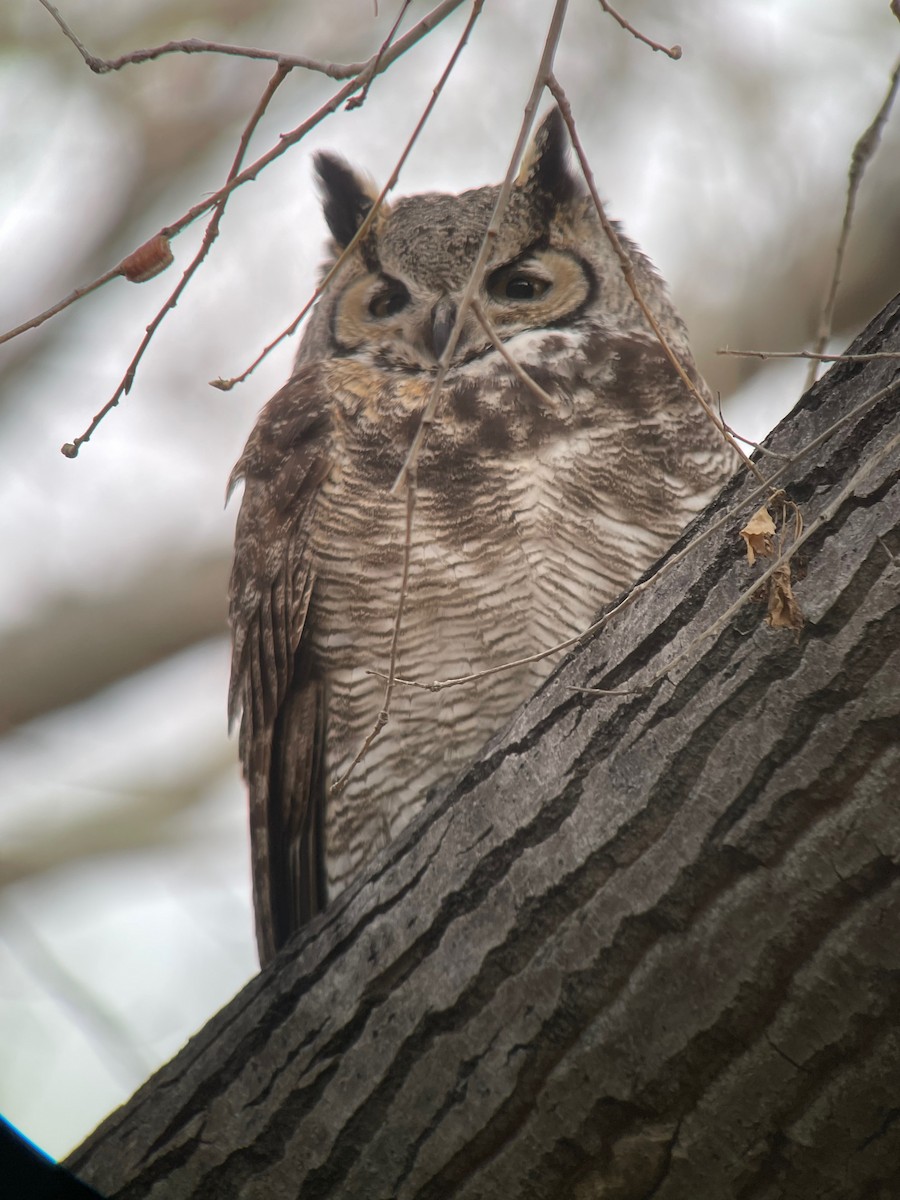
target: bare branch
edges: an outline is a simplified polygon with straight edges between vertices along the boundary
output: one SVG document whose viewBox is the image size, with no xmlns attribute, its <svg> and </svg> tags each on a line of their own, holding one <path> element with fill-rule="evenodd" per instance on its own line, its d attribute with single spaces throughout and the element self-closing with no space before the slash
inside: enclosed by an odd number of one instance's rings
<svg viewBox="0 0 900 1200">
<path fill-rule="evenodd" d="M 656 572 L 642 582 L 634 585 L 618 604 L 604 613 L 586 629 L 546 649 L 520 659 L 511 660 L 478 673 L 428 682 L 399 678 L 395 682 L 402 685 L 430 691 L 438 691 L 475 682 L 486 677 L 546 659 L 573 647 L 605 627 L 611 620 L 630 606 L 638 596 L 653 586 L 679 563 L 727 524 L 734 523 L 739 513 L 756 504 L 764 497 L 771 498 L 777 491 L 777 482 L 784 473 L 826 442 L 843 427 L 853 422 L 868 408 L 880 402 L 886 397 L 900 392 L 900 379 L 869 396 L 789 457 L 777 455 L 782 461 L 765 480 L 707 527 L 678 552 L 669 556 Z M 750 593 L 756 592 L 766 579 L 758 579 Z M 374 670 L 367 673 L 380 677 L 385 676 Z"/>
<path fill-rule="evenodd" d="M 514 181 L 533 123 L 540 96 L 551 75 L 556 50 L 565 18 L 567 0 L 556 0 L 548 31 L 530 94 L 525 106 L 517 140 L 476 260 L 459 304 L 455 323 L 439 363 L 431 395 L 421 418 L 406 459 L 391 490 L 396 492 L 404 483 L 408 474 L 416 464 L 429 427 L 434 420 L 444 379 L 457 344 L 464 321 L 480 284 L 507 205 Z"/>
<path fill-rule="evenodd" d="M 410 474 L 407 486 L 407 501 L 402 573 L 393 629 L 386 686 L 382 706 L 375 723 L 347 770 L 332 786 L 332 794 L 340 794 L 352 772 L 365 755 L 390 718 L 390 706 L 396 682 L 396 672 L 402 617 L 408 591 L 410 561 L 412 546 L 412 532 L 416 501 L 416 475 L 414 469 Z M 484 0 L 474 0 L 472 12 L 460 39 L 390 177 L 362 225 L 341 257 L 320 285 L 321 289 L 353 247 L 363 236 L 389 191 L 395 185 L 405 161 L 427 120 L 469 37 L 471 30 L 482 11 Z"/>
<path fill-rule="evenodd" d="M 277 346 L 286 338 L 292 335 L 374 223 L 387 196 L 397 183 L 401 170 L 427 121 L 459 56 L 467 42 L 473 27 L 483 8 L 484 0 L 474 0 L 472 12 L 454 51 L 410 137 L 388 179 L 356 233 L 321 280 L 310 298 L 290 324 L 269 343 L 263 349 L 242 373 L 232 378 L 212 380 L 212 386 L 227 391 L 245 380 L 268 355 Z"/>
<path fill-rule="evenodd" d="M 55 6 L 47 0 L 40 0 L 40 2 L 57 23 L 65 36 L 77 49 L 86 63 L 93 69 L 98 69 L 93 64 L 100 61 L 95 59 L 87 50 L 77 37 L 74 32 L 65 21 Z"/>
<path fill-rule="evenodd" d="M 371 75 L 382 73 L 407 50 L 427 34 L 463 3 L 463 0 L 442 0 L 439 4 L 395 43 L 382 56 L 374 55 L 363 68 L 311 117 L 293 130 L 281 136 L 276 145 L 215 192 L 193 206 L 176 221 L 159 231 L 164 237 L 172 238 L 218 204 L 225 197 L 242 185 L 253 180 L 269 165 L 299 141 L 328 115 L 339 108 L 355 91 L 364 86 Z M 0 337 L 0 344 L 45 321 L 120 273 L 118 266 L 114 271 L 108 272 L 83 288 L 74 290 L 66 300 Z M 47 0 L 40 0 L 49 11 L 56 13 Z M 293 64 L 288 60 L 284 65 L 289 67 Z"/>
<path fill-rule="evenodd" d="M 382 706 L 375 723 L 344 774 L 332 784 L 331 795 L 339 795 L 354 769 L 364 757 L 390 717 L 390 704 L 397 680 L 396 670 L 398 661 L 399 643 L 402 621 L 408 590 L 412 542 L 412 531 L 416 502 L 416 473 L 414 467 L 407 478 L 405 531 L 401 580 L 392 633 L 388 671 Z"/>
<path fill-rule="evenodd" d="M 660 345 L 683 383 L 727 444 L 736 452 L 745 466 L 761 484 L 765 481 L 761 472 L 739 445 L 722 419 L 717 416 L 706 398 L 690 377 L 667 340 L 654 314 L 644 299 L 638 287 L 631 258 L 606 215 L 594 181 L 592 172 L 578 134 L 570 105 L 558 80 L 551 74 L 547 84 L 558 103 L 568 129 L 601 224 L 619 260 L 622 271 L 634 298 L 652 329 Z M 798 520 L 801 520 L 800 510 L 794 501 L 788 501 Z"/>
<path fill-rule="evenodd" d="M 78 51 L 91 70 L 100 75 L 117 71 L 127 66 L 143 64 L 171 54 L 215 54 L 271 62 L 282 67 L 304 69 L 323 74 L 336 80 L 352 78 L 367 68 L 365 63 L 333 63 L 298 55 L 195 38 L 173 40 L 155 47 L 138 49 L 113 59 L 104 59 L 89 52 L 49 0 L 39 0 Z M 387 40 L 390 41 L 410 0 L 406 0 L 404 7 Z"/>
<path fill-rule="evenodd" d="M 785 462 L 789 456 L 776 453 L 761 443 L 747 438 L 736 431 L 725 419 L 722 406 L 721 395 L 717 392 L 716 396 L 717 402 L 717 415 L 724 428 L 730 435 L 743 444 L 750 446 L 752 450 L 763 456 L 771 457 Z"/>
<path fill-rule="evenodd" d="M 74 594 L 65 590 L 43 602 L 0 634 L 0 733 L 69 705 L 85 701 L 100 691 L 206 640 L 226 637 L 226 594 L 230 554 L 223 548 L 205 555 L 154 557 L 131 577 L 95 593 Z"/>
<path fill-rule="evenodd" d="M 462 4 L 464 0 L 444 0 L 382 54 L 373 55 L 361 71 L 340 89 L 309 118 L 288 133 L 281 135 L 277 144 L 242 171 L 235 178 L 194 206 L 173 224 L 161 230 L 169 236 L 174 236 L 215 205 L 223 196 L 255 178 L 268 166 L 304 137 L 328 115 L 338 109 L 353 94 L 364 86 L 371 75 L 383 73 L 388 67 Z"/>
<path fill-rule="evenodd" d="M 431 394 L 422 415 L 409 452 L 391 491 L 395 494 L 401 486 L 407 490 L 407 513 L 404 546 L 403 568 L 391 647 L 391 658 L 387 675 L 374 671 L 369 673 L 386 679 L 385 700 L 375 723 L 347 771 L 332 787 L 338 791 L 344 787 L 351 772 L 362 759 L 388 720 L 390 713 L 389 705 L 396 683 L 403 682 L 396 676 L 397 646 L 407 592 L 416 500 L 416 482 L 418 457 L 428 428 L 434 419 L 443 383 L 466 315 L 473 302 L 509 199 L 514 178 L 528 138 L 539 98 L 551 69 L 565 16 L 567 0 L 557 0 L 515 147 L 476 260 L 458 308 L 456 319 L 447 344 L 439 361 Z M 465 36 L 478 13 L 474 10 Z M 441 82 L 446 78 L 454 57 Z"/>
<path fill-rule="evenodd" d="M 482 328 L 494 347 L 507 364 L 515 376 L 535 395 L 551 409 L 558 409 L 559 401 L 544 390 L 520 364 L 515 360 L 499 337 L 494 327 L 477 299 L 473 299 L 471 307 Z"/>
<path fill-rule="evenodd" d="M 882 359 L 900 359 L 900 352 L 880 352 L 865 354 L 827 354 L 808 351 L 776 351 L 734 350 L 727 348 L 722 348 L 716 351 L 717 355 L 724 356 L 757 358 L 762 360 L 775 359 L 809 359 L 818 362 L 861 362 Z"/>
<path fill-rule="evenodd" d="M 640 32 L 623 17 L 605 0 L 599 0 L 602 9 L 609 15 L 625 30 L 630 33 L 639 41 L 646 45 L 654 51 L 662 52 L 674 60 L 679 60 L 682 56 L 683 51 L 680 45 L 675 45 L 668 47 L 649 38 Z"/>
<path fill-rule="evenodd" d="M 347 104 L 348 111 L 362 106 L 365 102 L 377 67 L 391 43 L 404 16 L 412 0 L 403 0 L 400 10 L 387 36 L 378 51 L 375 65 L 359 95 L 352 98 Z"/>
<path fill-rule="evenodd" d="M 81 288 L 77 288 L 66 297 L 46 310 L 14 328 L 0 334 L 0 346 L 27 331 L 36 328 L 77 301 L 88 295 L 121 274 L 121 263 L 94 280 L 89 284 Z"/>
<path fill-rule="evenodd" d="M 594 178 L 576 127 L 572 110 L 564 91 L 555 76 L 548 78 L 548 86 L 557 101 L 566 124 L 593 202 L 603 229 L 619 261 L 622 272 L 635 300 L 652 329 L 661 347 L 685 386 L 703 410 L 707 417 L 749 470 L 761 483 L 762 475 L 736 441 L 729 435 L 704 396 L 690 378 L 681 362 L 669 344 L 655 316 L 643 297 L 638 287 L 630 255 L 623 245 L 607 216 L 595 184 Z"/>
<path fill-rule="evenodd" d="M 853 150 L 848 175 L 848 187 L 844 214 L 838 242 L 830 287 L 821 313 L 812 357 L 816 359 L 824 351 L 830 337 L 845 252 L 850 232 L 857 195 L 866 167 L 876 150 L 900 85 L 900 59 L 893 71 L 888 91 L 873 121 L 857 142 Z M 804 390 L 808 390 L 816 380 L 818 372 L 816 361 L 812 361 L 808 372 Z"/>
<path fill-rule="evenodd" d="M 738 432 L 729 424 L 723 421 L 723 426 L 729 434 L 744 445 L 749 446 L 754 452 L 758 452 L 760 455 L 775 458 L 786 462 L 788 456 L 775 453 L 767 448 L 764 444 L 745 437 Z"/>
<path fill-rule="evenodd" d="M 83 433 L 62 447 L 62 453 L 69 458 L 76 457 L 81 446 L 88 441 L 105 416 L 130 392 L 138 366 L 153 338 L 166 316 L 176 305 L 191 279 L 205 259 L 218 235 L 221 220 L 230 195 L 226 193 L 216 205 L 208 223 L 200 247 L 172 292 L 147 327 L 144 336 L 123 377 L 109 401 L 99 410 Z M 287 77 L 291 68 L 279 65 L 273 74 L 241 135 L 238 147 L 227 178 L 231 179 L 237 174 L 253 133 L 277 90 Z"/>
</svg>

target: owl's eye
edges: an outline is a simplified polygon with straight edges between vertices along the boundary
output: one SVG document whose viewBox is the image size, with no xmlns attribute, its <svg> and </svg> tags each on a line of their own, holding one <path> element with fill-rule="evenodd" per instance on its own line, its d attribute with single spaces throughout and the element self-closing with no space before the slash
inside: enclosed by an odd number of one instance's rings
<svg viewBox="0 0 900 1200">
<path fill-rule="evenodd" d="M 395 315 L 404 309 L 410 301 L 409 293 L 403 285 L 398 283 L 391 283 L 373 297 L 369 303 L 369 311 L 372 316 L 380 319 Z"/>
<path fill-rule="evenodd" d="M 519 269 L 501 268 L 488 278 L 488 291 L 492 298 L 499 300 L 509 300 L 515 302 L 526 302 L 541 298 L 551 287 L 550 281 Z"/>
</svg>

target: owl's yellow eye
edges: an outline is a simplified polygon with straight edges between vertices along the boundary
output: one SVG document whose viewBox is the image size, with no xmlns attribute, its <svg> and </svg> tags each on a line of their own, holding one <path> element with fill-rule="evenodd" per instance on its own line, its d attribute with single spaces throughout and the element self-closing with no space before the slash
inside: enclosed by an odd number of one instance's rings
<svg viewBox="0 0 900 1200">
<path fill-rule="evenodd" d="M 369 312 L 374 317 L 380 319 L 395 315 L 406 307 L 410 299 L 409 293 L 403 285 L 398 283 L 391 283 L 376 294 L 369 302 Z"/>
<path fill-rule="evenodd" d="M 527 272 L 519 268 L 506 267 L 495 272 L 488 278 L 488 291 L 492 298 L 499 300 L 507 300 L 515 302 L 528 302 L 542 297 L 552 286 L 549 280 Z"/>
</svg>

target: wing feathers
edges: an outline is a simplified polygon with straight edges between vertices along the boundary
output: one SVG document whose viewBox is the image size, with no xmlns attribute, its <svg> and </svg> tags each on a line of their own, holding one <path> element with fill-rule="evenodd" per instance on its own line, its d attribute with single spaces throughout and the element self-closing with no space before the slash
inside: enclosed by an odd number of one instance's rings
<svg viewBox="0 0 900 1200">
<path fill-rule="evenodd" d="M 315 579 L 307 554 L 307 537 L 319 485 L 330 467 L 330 424 L 322 410 L 319 365 L 313 364 L 300 370 L 265 408 L 232 475 L 230 488 L 243 478 L 246 487 L 237 523 L 229 606 L 233 643 L 232 672 L 229 690 L 229 719 L 241 715 L 240 752 L 250 794 L 250 830 L 258 945 L 265 964 L 293 931 L 323 906 L 324 884 L 321 837 L 324 784 L 322 774 L 325 711 L 322 690 L 304 636 Z"/>
</svg>

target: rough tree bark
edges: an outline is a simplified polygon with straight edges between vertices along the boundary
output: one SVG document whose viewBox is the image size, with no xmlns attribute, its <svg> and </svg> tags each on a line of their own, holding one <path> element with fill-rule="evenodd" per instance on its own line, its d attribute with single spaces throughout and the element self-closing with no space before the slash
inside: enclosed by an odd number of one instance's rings
<svg viewBox="0 0 900 1200">
<path fill-rule="evenodd" d="M 300 937 L 73 1155 L 70 1165 L 112 1197 L 436 1199 L 602 1197 L 606 1200 L 895 1200 L 900 1193 L 900 570 L 900 389 L 900 359 L 839 364 L 809 393 L 768 442 L 781 455 L 793 455 L 843 416 L 847 424 L 785 471 L 782 480 L 810 526 L 866 462 L 871 467 L 803 548 L 796 592 L 808 619 L 801 637 L 765 625 L 762 606 L 751 602 L 644 691 L 611 697 L 582 690 L 640 688 L 688 645 L 754 580 L 736 533 L 753 508 L 748 477 L 736 480 L 690 532 L 734 508 L 728 523 L 661 578 L 555 673 L 512 724 L 335 907 Z M 900 349 L 900 298 L 856 341 L 855 353 Z"/>
</svg>

